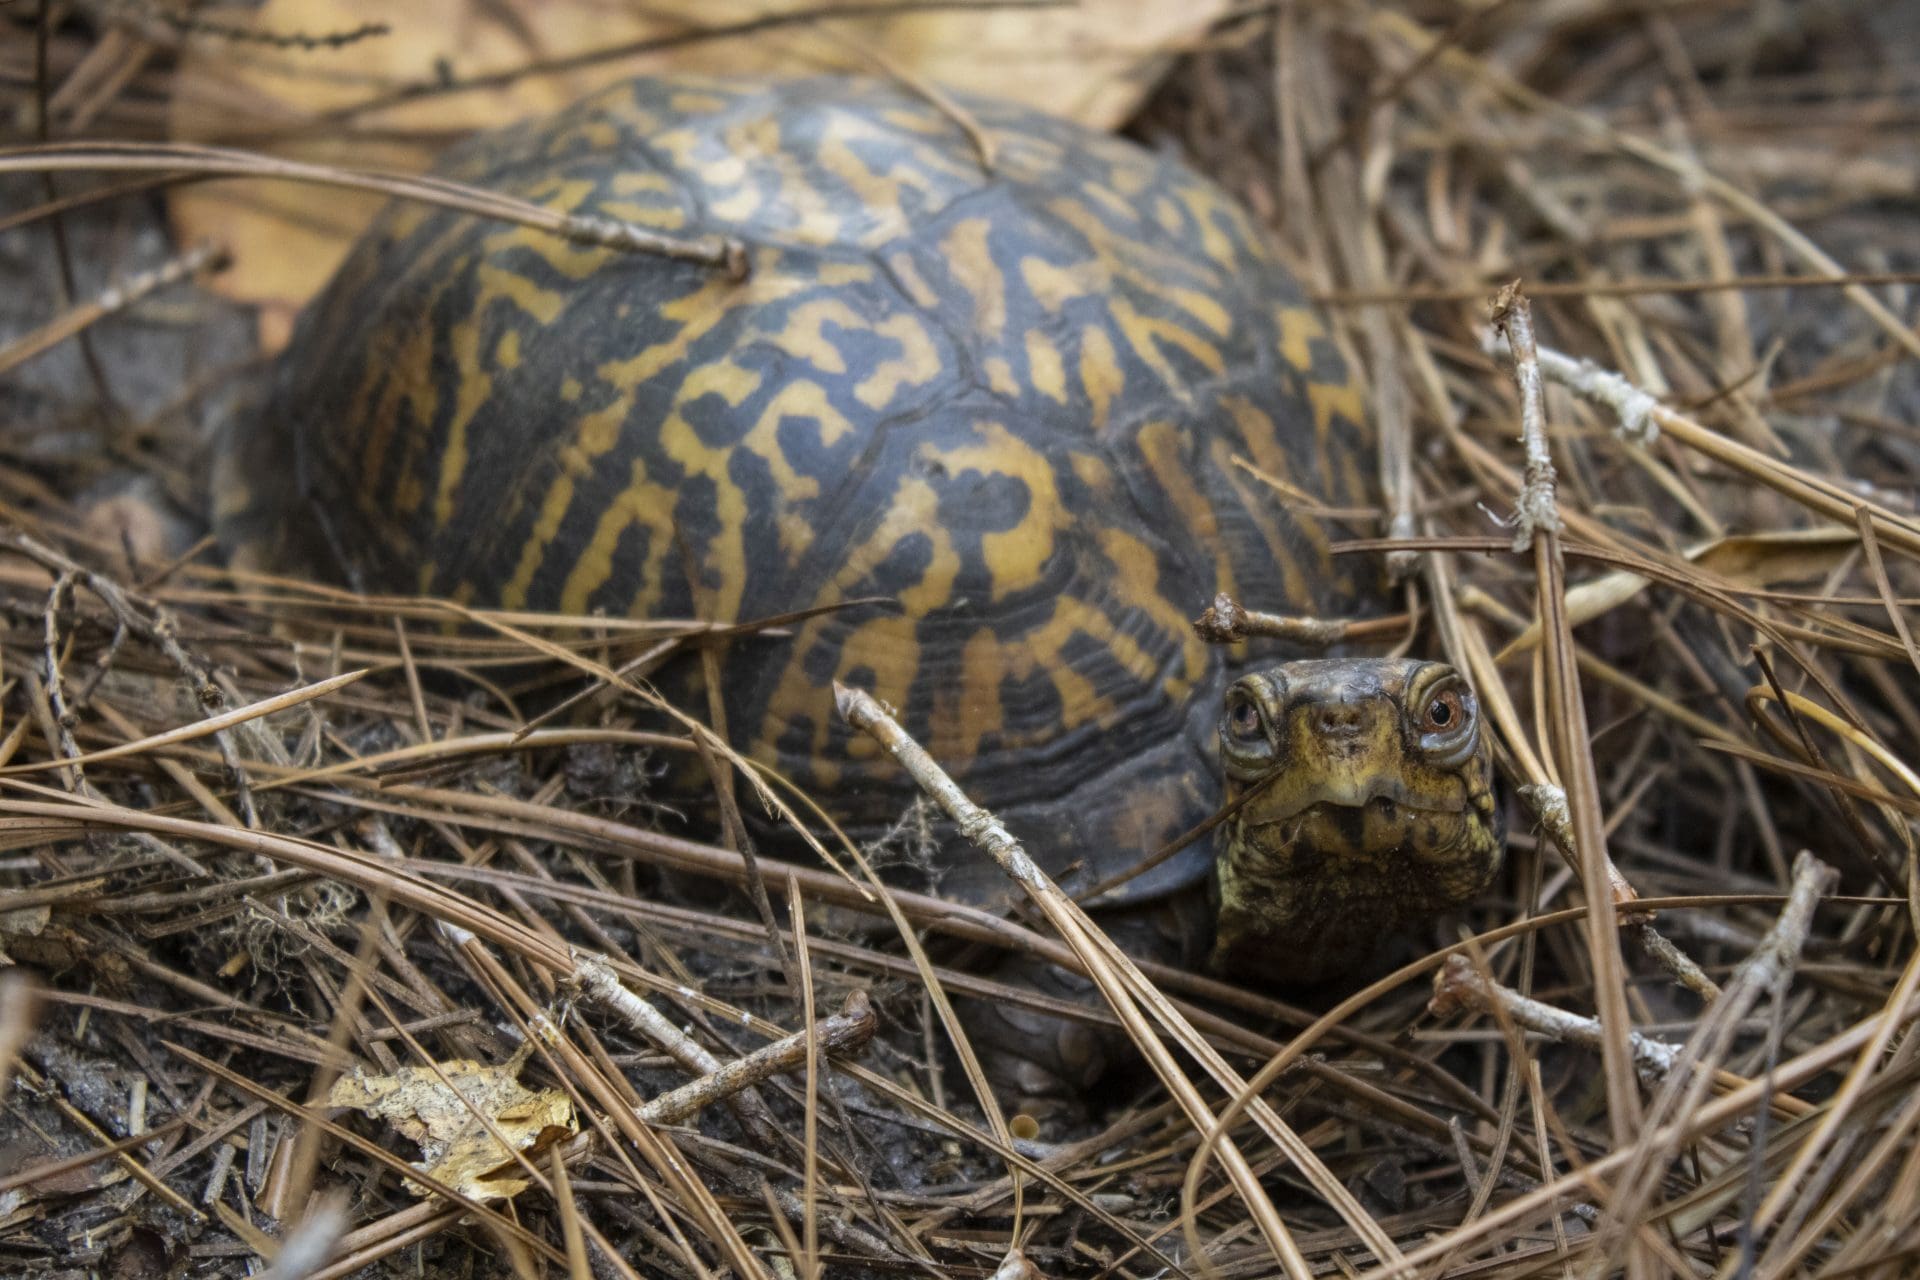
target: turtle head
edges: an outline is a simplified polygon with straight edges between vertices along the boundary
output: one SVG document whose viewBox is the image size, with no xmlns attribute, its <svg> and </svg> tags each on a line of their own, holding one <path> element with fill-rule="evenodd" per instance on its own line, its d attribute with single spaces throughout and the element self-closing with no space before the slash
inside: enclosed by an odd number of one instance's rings
<svg viewBox="0 0 1920 1280">
<path fill-rule="evenodd" d="M 1218 904 L 1213 965 L 1224 971 L 1281 982 L 1318 982 L 1366 960 L 1381 936 L 1473 898 L 1488 884 L 1502 860 L 1503 840 L 1492 790 L 1490 752 L 1473 692 L 1455 669 L 1442 663 L 1397 659 L 1357 658 L 1292 662 L 1242 676 L 1226 693 L 1219 734 L 1228 815 L 1217 829 L 1215 870 Z"/>
</svg>

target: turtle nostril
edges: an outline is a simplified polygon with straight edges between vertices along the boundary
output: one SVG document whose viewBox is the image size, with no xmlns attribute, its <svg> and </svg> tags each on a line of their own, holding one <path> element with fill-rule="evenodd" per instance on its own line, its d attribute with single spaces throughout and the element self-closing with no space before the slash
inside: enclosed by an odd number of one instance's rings
<svg viewBox="0 0 1920 1280">
<path fill-rule="evenodd" d="M 1313 724 L 1317 733 L 1324 737 L 1352 737 L 1360 731 L 1364 717 L 1362 707 L 1350 704 L 1341 703 L 1324 706 L 1317 709 L 1313 718 Z"/>
</svg>

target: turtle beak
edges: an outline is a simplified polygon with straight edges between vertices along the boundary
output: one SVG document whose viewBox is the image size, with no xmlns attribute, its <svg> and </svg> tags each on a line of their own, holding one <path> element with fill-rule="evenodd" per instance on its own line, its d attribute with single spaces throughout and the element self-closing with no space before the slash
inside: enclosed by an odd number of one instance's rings
<svg viewBox="0 0 1920 1280">
<path fill-rule="evenodd" d="M 1363 806 L 1394 771 L 1383 766 L 1399 757 L 1397 714 L 1390 701 L 1376 694 L 1364 693 L 1354 697 L 1337 696 L 1305 703 L 1292 709 L 1287 728 L 1293 766 L 1300 777 L 1306 803 L 1327 803 L 1350 807 Z"/>
</svg>

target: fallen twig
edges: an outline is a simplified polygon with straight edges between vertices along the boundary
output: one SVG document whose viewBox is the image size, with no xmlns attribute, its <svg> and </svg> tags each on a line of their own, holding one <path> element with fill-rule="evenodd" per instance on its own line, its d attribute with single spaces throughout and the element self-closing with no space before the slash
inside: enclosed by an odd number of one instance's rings
<svg viewBox="0 0 1920 1280">
<path fill-rule="evenodd" d="M 806 1061 L 808 1032 L 798 1032 L 720 1066 L 716 1071 L 654 1098 L 642 1107 L 639 1114 L 650 1123 L 663 1124 L 676 1123 L 712 1104 L 775 1075 L 791 1071 Z M 872 1003 L 862 990 L 849 993 L 839 1012 L 821 1020 L 816 1029 L 820 1054 L 837 1057 L 858 1053 L 872 1037 L 878 1022 Z"/>
<path fill-rule="evenodd" d="M 1435 1017 L 1445 1018 L 1465 1009 L 1489 1014 L 1497 1006 L 1518 1025 L 1554 1040 L 1599 1052 L 1605 1043 L 1598 1020 L 1574 1014 L 1487 980 L 1466 955 L 1454 954 L 1435 976 L 1434 993 L 1427 1010 Z M 1645 1084 L 1657 1084 L 1673 1070 L 1680 1049 L 1636 1033 L 1630 1036 L 1634 1068 Z"/>
<path fill-rule="evenodd" d="M 1343 642 L 1405 633 L 1413 621 L 1405 613 L 1365 619 L 1329 619 L 1278 614 L 1245 608 L 1230 595 L 1222 591 L 1192 623 L 1199 637 L 1211 644 L 1235 644 L 1254 636 L 1276 638 L 1308 648 L 1325 648 Z"/>
</svg>

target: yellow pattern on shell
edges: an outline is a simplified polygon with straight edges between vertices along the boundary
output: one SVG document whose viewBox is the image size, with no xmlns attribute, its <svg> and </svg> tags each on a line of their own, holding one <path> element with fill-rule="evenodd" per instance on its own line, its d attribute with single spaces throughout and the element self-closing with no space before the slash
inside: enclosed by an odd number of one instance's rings
<svg viewBox="0 0 1920 1280">
<path fill-rule="evenodd" d="M 921 478 L 907 477 L 896 488 L 890 508 L 865 540 L 849 548 L 833 577 L 840 595 L 848 597 L 902 539 L 918 533 L 930 542 L 930 562 L 917 581 L 898 591 L 899 613 L 880 616 L 854 626 L 840 648 L 842 657 L 831 678 L 846 679 L 856 662 L 886 669 L 876 672 L 882 681 L 911 675 L 920 664 L 916 619 L 950 601 L 961 560 L 948 533 L 938 524 L 939 494 Z M 818 687 L 798 662 L 786 665 L 768 703 L 768 714 L 760 728 L 754 749 L 765 759 L 777 754 L 769 729 L 803 720 L 813 721 L 811 757 L 820 759 L 833 727 L 832 720 L 817 715 Z M 794 649 L 803 654 L 829 628 L 845 625 L 830 614 L 805 620 L 795 628 Z M 878 750 L 856 738 L 850 752 L 857 758 Z"/>
<path fill-rule="evenodd" d="M 992 599 L 997 602 L 1013 592 L 1030 588 L 1043 580 L 1043 570 L 1054 552 L 1054 537 L 1072 518 L 1062 507 L 1051 461 L 1001 423 L 980 423 L 976 431 L 978 443 L 938 450 L 937 459 L 951 475 L 971 470 L 1020 482 L 1027 496 L 1027 511 L 1020 523 L 1007 530 L 981 534 L 982 555 L 992 580 Z"/>
<path fill-rule="evenodd" d="M 933 381 L 942 371 L 939 354 L 924 324 L 914 315 L 899 313 L 873 327 L 875 333 L 898 344 L 900 355 L 877 362 L 869 375 L 854 387 L 855 398 L 868 407 L 877 410 L 887 408 L 902 388 L 923 386 Z"/>
<path fill-rule="evenodd" d="M 1184 182 L 1174 187 L 1174 196 L 1185 208 L 1198 230 L 1203 251 L 1222 267 L 1232 269 L 1243 260 L 1242 246 L 1258 246 L 1261 240 L 1253 232 L 1244 213 L 1224 199 L 1216 190 Z M 1231 237 L 1219 227 L 1222 219 L 1232 224 L 1236 233 Z"/>
<path fill-rule="evenodd" d="M 650 481 L 644 459 L 635 458 L 626 487 L 601 513 L 589 541 L 575 560 L 560 593 L 561 610 L 577 614 L 588 614 L 591 595 L 610 576 L 613 553 L 622 535 L 636 525 L 649 529 L 649 560 L 664 563 L 670 546 L 670 530 L 662 516 L 672 511 L 673 491 Z"/>
<path fill-rule="evenodd" d="M 1097 260 L 1063 267 L 1041 258 L 1030 256 L 1020 259 L 1020 274 L 1026 288 L 1045 309 L 1055 313 L 1072 300 L 1099 294 L 1109 283 L 1108 275 Z"/>
<path fill-rule="evenodd" d="M 1175 370 L 1165 355 L 1163 343 L 1183 351 L 1216 375 L 1224 371 L 1224 360 L 1218 348 L 1202 337 L 1169 320 L 1145 316 L 1124 300 L 1114 299 L 1110 306 L 1118 329 L 1131 346 L 1133 354 L 1148 366 L 1168 389 L 1184 398 L 1191 379 Z"/>
<path fill-rule="evenodd" d="M 1176 424 L 1165 419 L 1141 424 L 1135 438 L 1148 469 L 1190 530 L 1202 543 L 1214 547 L 1215 588 L 1238 599 L 1240 595 L 1231 560 L 1220 547 L 1217 536 L 1217 511 L 1212 501 L 1198 488 L 1182 454 L 1182 434 Z"/>
<path fill-rule="evenodd" d="M 845 358 L 826 335 L 825 328 L 829 323 L 844 329 L 865 330 L 869 326 L 846 303 L 834 298 L 821 298 L 799 304 L 788 312 L 784 326 L 766 335 L 765 341 L 790 355 L 808 362 L 820 372 L 843 375 L 848 370 Z"/>
<path fill-rule="evenodd" d="M 1078 372 L 1082 388 L 1092 405 L 1091 424 L 1096 431 L 1102 430 L 1109 424 L 1111 403 L 1124 391 L 1125 372 L 1118 360 L 1117 354 L 1104 329 L 1091 325 L 1082 331 Z"/>
<path fill-rule="evenodd" d="M 855 151 L 855 143 L 886 140 L 884 131 L 857 116 L 845 112 L 836 113 L 818 151 L 817 160 L 826 171 L 847 185 L 858 199 L 872 225 L 855 238 L 862 247 L 872 248 L 897 240 L 908 231 L 907 202 L 908 192 L 923 201 L 935 201 L 943 181 L 967 178 L 966 171 L 948 161 L 943 151 L 931 146 L 909 146 L 886 171 L 876 171 Z"/>
<path fill-rule="evenodd" d="M 701 603 L 713 618 L 731 621 L 741 619 L 741 603 L 750 556 L 744 534 L 748 512 L 745 495 L 729 478 L 730 452 L 709 447 L 685 415 L 685 407 L 705 396 L 715 394 L 736 409 L 759 384 L 759 375 L 723 361 L 690 370 L 673 409 L 661 424 L 659 434 L 663 454 L 681 467 L 684 476 L 704 479 L 712 485 L 713 505 L 708 514 L 717 525 L 699 565 L 720 581 L 708 584 Z"/>
<path fill-rule="evenodd" d="M 887 261 L 890 270 L 909 300 L 918 307 L 930 309 L 938 304 L 939 296 L 926 282 L 919 272 L 910 254 L 902 252 L 889 255 Z"/>
<path fill-rule="evenodd" d="M 955 283 L 971 298 L 974 330 L 988 339 L 999 340 L 1005 329 L 1008 310 L 1005 280 L 990 243 L 991 226 L 984 218 L 970 218 L 957 223 L 939 246 Z"/>
<path fill-rule="evenodd" d="M 680 231 L 686 227 L 688 220 L 684 210 L 676 206 L 638 203 L 631 201 L 610 200 L 603 202 L 601 208 L 609 215 L 652 229 L 664 231 Z"/>
<path fill-rule="evenodd" d="M 520 273 L 508 271 L 489 262 L 482 262 L 476 266 L 476 279 L 479 286 L 482 303 L 497 297 L 510 301 L 539 324 L 550 325 L 556 321 L 565 305 L 564 298 L 558 292 L 544 288 Z"/>
<path fill-rule="evenodd" d="M 1279 350 L 1290 365 L 1303 372 L 1310 372 L 1313 366 L 1312 343 L 1326 335 L 1325 327 L 1315 314 L 1303 307 L 1281 306 L 1274 309 L 1280 336 Z"/>
<path fill-rule="evenodd" d="M 491 396 L 494 376 L 481 359 L 480 315 L 470 315 L 454 325 L 449 339 L 458 372 L 455 403 L 440 461 L 439 480 L 435 495 L 434 521 L 443 529 L 452 521 L 454 492 L 466 470 L 467 458 L 467 430 L 474 416 Z"/>
<path fill-rule="evenodd" d="M 359 481 L 363 492 L 377 492 L 382 468 L 386 465 L 394 433 L 403 421 L 432 422 L 437 417 L 439 394 L 433 375 L 435 335 L 430 328 L 420 327 L 403 334 L 391 354 L 391 362 L 383 383 L 364 384 L 353 400 L 363 407 L 367 434 L 359 445 Z"/>
<path fill-rule="evenodd" d="M 734 741 L 798 781 L 883 823 L 904 803 L 891 765 L 834 719 L 830 681 L 856 678 L 901 707 L 908 726 L 984 796 L 1044 806 L 1082 785 L 1095 800 L 1084 839 L 1111 841 L 1173 823 L 1164 806 L 1200 803 L 1210 786 L 1200 765 L 1168 763 L 1230 660 L 1199 645 L 1186 622 L 1217 588 L 1292 610 L 1340 609 L 1352 562 L 1333 563 L 1327 533 L 1232 467 L 1236 452 L 1332 504 L 1369 500 L 1363 392 L 1235 202 L 1168 159 L 1006 106 L 968 100 L 998 153 L 991 173 L 953 118 L 878 81 L 768 86 L 678 78 L 612 87 L 560 119 L 466 151 L 460 177 L 554 209 L 688 234 L 734 233 L 747 245 L 747 279 L 441 211 L 399 210 L 354 257 L 297 351 L 282 406 L 311 407 L 317 492 L 346 515 L 341 540 L 375 587 L 435 590 L 483 604 L 742 619 L 884 595 L 898 606 L 825 613 L 727 652 L 724 687 Z M 1097 780 L 1136 769 L 1140 783 L 1122 805 Z M 265 481 L 245 484 L 247 510 L 271 499 Z"/>
<path fill-rule="evenodd" d="M 1283 599 L 1304 601 L 1313 599 L 1312 582 L 1331 568 L 1331 553 L 1324 529 L 1315 521 L 1298 522 L 1299 539 L 1315 553 L 1317 573 L 1310 578 L 1307 568 L 1275 528 L 1263 528 L 1261 532 L 1269 548 L 1271 564 L 1279 570 L 1284 588 Z M 1262 409 L 1244 396 L 1225 396 L 1221 402 L 1240 429 L 1254 465 L 1270 475 L 1285 476 L 1294 472 L 1291 458 L 1279 442 L 1278 424 Z M 1244 502 L 1254 500 L 1250 478 L 1227 458 L 1218 458 L 1216 462 L 1229 482 L 1242 493 Z"/>
<path fill-rule="evenodd" d="M 1029 379 L 1037 391 L 1057 402 L 1066 404 L 1067 396 L 1064 365 L 1059 350 L 1043 330 L 1033 329 L 1027 332 L 1025 340 Z"/>
</svg>

